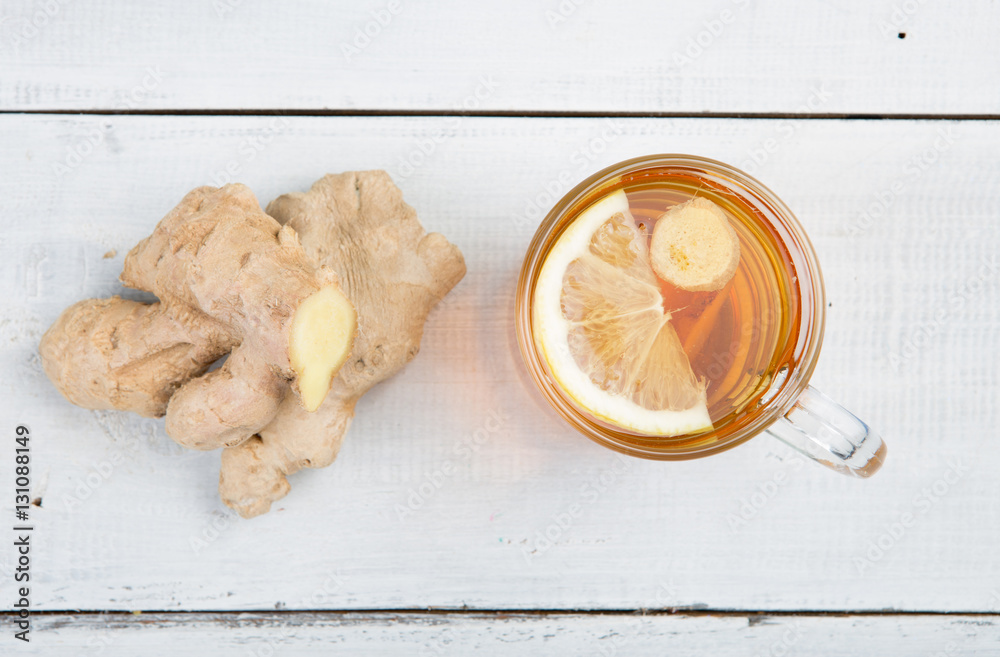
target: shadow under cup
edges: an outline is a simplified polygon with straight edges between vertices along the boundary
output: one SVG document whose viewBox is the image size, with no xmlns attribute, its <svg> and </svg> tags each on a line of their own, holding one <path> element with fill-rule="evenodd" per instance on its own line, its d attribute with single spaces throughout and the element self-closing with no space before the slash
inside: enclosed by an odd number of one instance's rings
<svg viewBox="0 0 1000 657">
<path fill-rule="evenodd" d="M 820 351 L 824 327 L 824 291 L 820 269 L 812 245 L 790 210 L 766 187 L 743 172 L 720 162 L 690 155 L 654 155 L 627 160 L 592 175 L 564 196 L 543 220 L 530 245 L 519 276 L 516 295 L 516 329 L 519 346 L 529 374 L 550 405 L 575 428 L 598 443 L 625 454 L 649 459 L 676 460 L 702 457 L 729 449 L 755 436 L 789 413 L 806 390 Z M 784 247 L 783 257 L 770 259 L 773 267 L 784 268 L 779 277 L 789 287 L 775 313 L 781 313 L 784 326 L 777 341 L 770 343 L 769 365 L 736 412 L 712 420 L 717 423 L 712 431 L 673 437 L 659 437 L 632 433 L 596 418 L 577 406 L 555 381 L 536 346 L 532 330 L 532 298 L 544 258 L 563 231 L 584 208 L 610 192 L 670 180 L 680 180 L 694 192 L 707 193 L 734 207 L 741 207 L 748 226 L 740 226 L 740 239 L 769 239 L 762 252 Z M 815 444 L 808 449 L 792 446 L 836 469 L 842 469 L 816 453 Z"/>
</svg>

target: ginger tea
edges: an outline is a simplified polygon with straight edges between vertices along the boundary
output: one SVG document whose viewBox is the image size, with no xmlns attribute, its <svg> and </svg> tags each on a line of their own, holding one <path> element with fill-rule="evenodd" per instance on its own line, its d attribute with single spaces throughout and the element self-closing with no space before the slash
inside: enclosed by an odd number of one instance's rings
<svg viewBox="0 0 1000 657">
<path fill-rule="evenodd" d="M 722 441 L 751 421 L 775 379 L 793 366 L 801 313 L 800 292 L 790 249 L 760 208 L 762 199 L 752 198 L 693 168 L 651 167 L 623 175 L 583 197 L 567 210 L 542 249 L 540 271 L 531 299 L 532 332 L 544 369 L 578 413 L 622 443 L 650 447 L 665 443 L 679 447 Z M 657 276 L 648 266 L 650 242 L 658 221 L 669 211 L 693 199 L 706 199 L 723 211 L 739 242 L 739 263 L 721 289 L 690 291 Z"/>
</svg>

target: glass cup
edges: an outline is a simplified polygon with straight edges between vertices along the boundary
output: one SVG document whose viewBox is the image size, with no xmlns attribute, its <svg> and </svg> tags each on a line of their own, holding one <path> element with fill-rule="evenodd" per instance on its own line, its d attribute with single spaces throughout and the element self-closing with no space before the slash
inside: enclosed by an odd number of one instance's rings
<svg viewBox="0 0 1000 657">
<path fill-rule="evenodd" d="M 820 268 L 812 246 L 796 218 L 777 196 L 754 178 L 724 163 L 689 155 L 650 155 L 625 161 L 593 174 L 565 195 L 544 218 L 529 247 L 521 269 L 516 294 L 516 330 L 519 347 L 530 376 L 547 401 L 566 421 L 595 442 L 627 455 L 658 460 L 680 460 L 703 457 L 734 447 L 765 431 L 810 458 L 836 471 L 859 477 L 869 477 L 881 467 L 887 451 L 884 442 L 866 424 L 808 384 L 818 358 L 823 337 L 826 305 Z M 545 255 L 576 212 L 627 180 L 666 174 L 687 176 L 724 193 L 735 195 L 754 210 L 757 222 L 766 222 L 787 246 L 793 277 L 799 287 L 797 298 L 798 333 L 770 374 L 770 382 L 754 406 L 745 409 L 732 421 L 709 432 L 673 437 L 640 436 L 608 425 L 584 413 L 558 385 L 538 351 L 532 332 L 532 296 Z"/>
</svg>

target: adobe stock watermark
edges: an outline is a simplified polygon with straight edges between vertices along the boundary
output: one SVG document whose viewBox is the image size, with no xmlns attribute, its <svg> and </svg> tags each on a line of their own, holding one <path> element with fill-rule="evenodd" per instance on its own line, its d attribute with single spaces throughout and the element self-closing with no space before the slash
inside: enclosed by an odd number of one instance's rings
<svg viewBox="0 0 1000 657">
<path fill-rule="evenodd" d="M 719 379 L 725 375 L 733 365 L 737 354 L 748 344 L 755 344 L 763 338 L 767 338 L 768 331 L 775 320 L 769 316 L 764 315 L 749 322 L 745 322 L 740 325 L 738 335 L 733 337 L 728 348 L 724 351 L 715 351 L 704 370 L 705 377 L 710 381 Z"/>
<path fill-rule="evenodd" d="M 255 133 L 242 139 L 238 146 L 238 156 L 230 160 L 221 168 L 214 171 L 211 176 L 212 185 L 220 187 L 236 181 L 243 171 L 245 166 L 261 155 L 277 136 L 288 130 L 291 124 L 289 119 L 284 116 L 276 116 L 269 119 L 266 124 Z"/>
<path fill-rule="evenodd" d="M 497 408 L 490 411 L 481 426 L 455 443 L 452 449 L 453 458 L 444 459 L 433 471 L 424 474 L 421 482 L 409 489 L 405 504 L 395 504 L 394 510 L 399 520 L 403 521 L 419 510 L 449 482 L 463 465 L 469 463 L 473 458 L 492 438 L 496 437 L 511 418 L 504 409 Z"/>
<path fill-rule="evenodd" d="M 863 234 L 878 220 L 885 215 L 901 195 L 939 161 L 943 153 L 949 150 L 955 143 L 954 126 L 950 125 L 937 128 L 935 137 L 930 145 L 919 153 L 911 157 L 903 168 L 903 173 L 881 190 L 875 193 L 866 208 L 845 227 L 849 238 L 856 238 Z"/>
<path fill-rule="evenodd" d="M 435 636 L 427 640 L 418 654 L 422 657 L 437 657 L 447 654 L 451 645 L 457 641 L 457 636 L 452 628 L 446 627 Z"/>
<path fill-rule="evenodd" d="M 655 602 L 654 609 L 675 609 L 678 605 L 680 593 L 678 588 L 671 579 L 670 581 L 661 581 L 658 586 L 654 598 Z"/>
<path fill-rule="evenodd" d="M 404 155 L 398 156 L 398 165 L 393 176 L 396 181 L 404 180 L 414 174 L 417 169 L 424 165 L 437 149 L 441 145 L 454 136 L 464 121 L 468 119 L 468 115 L 459 115 L 448 118 L 445 126 L 431 131 L 428 135 L 417 140 L 412 148 Z M 474 111 L 480 107 L 482 103 L 492 96 L 500 85 L 490 74 L 479 77 L 478 84 L 474 90 L 454 107 L 455 111 L 462 112 Z"/>
<path fill-rule="evenodd" d="M 98 655 L 103 653 L 111 647 L 115 642 L 116 637 L 110 630 L 105 630 L 95 636 L 89 636 L 86 642 L 86 647 L 83 653 L 85 655 Z"/>
<path fill-rule="evenodd" d="M 77 479 L 76 483 L 71 493 L 63 493 L 62 501 L 64 509 L 68 514 L 74 512 L 80 508 L 86 500 L 90 498 L 96 490 L 109 480 L 117 468 L 125 462 L 124 454 L 119 451 L 91 466 L 85 475 Z"/>
<path fill-rule="evenodd" d="M 631 470 L 632 465 L 622 454 L 616 454 L 611 464 L 590 481 L 583 483 L 578 493 L 580 501 L 573 503 L 551 516 L 551 521 L 543 529 L 536 531 L 534 537 L 519 545 L 523 557 L 529 565 L 537 558 L 549 551 L 575 524 L 584 515 L 587 508 L 597 503 L 606 492 L 621 481 L 622 477 Z"/>
<path fill-rule="evenodd" d="M 561 0 L 554 9 L 547 9 L 545 13 L 546 20 L 550 29 L 554 31 L 561 25 L 567 22 L 576 12 L 578 8 L 590 0 Z"/>
<path fill-rule="evenodd" d="M 43 266 L 49 259 L 44 246 L 36 243 L 32 245 L 29 251 L 25 254 L 25 287 L 28 298 L 33 299 L 37 299 L 41 294 L 43 287 L 42 281 L 43 277 Z"/>
<path fill-rule="evenodd" d="M 107 121 L 93 128 L 87 133 L 72 144 L 66 147 L 66 153 L 62 161 L 53 163 L 52 170 L 56 176 L 62 177 L 78 169 L 96 150 L 106 140 L 108 135 L 114 130 L 114 125 L 111 121 Z M 127 91 L 121 93 L 116 99 L 115 108 L 123 111 L 136 109 L 149 99 L 151 93 L 160 86 L 164 78 L 163 73 L 159 66 L 151 66 L 145 68 L 145 73 L 140 82 Z"/>
<path fill-rule="evenodd" d="M 562 195 L 578 182 L 578 178 L 592 168 L 592 163 L 600 157 L 624 132 L 624 122 L 609 118 L 603 121 L 601 131 L 571 153 L 569 159 L 570 166 L 561 170 L 552 178 L 542 185 L 542 190 L 527 200 L 522 211 L 511 216 L 511 220 L 516 230 L 536 227 L 542 218 Z"/>
<path fill-rule="evenodd" d="M 698 571 L 697 557 L 680 559 L 672 556 L 667 559 L 666 571 L 670 576 L 666 579 L 660 579 L 653 595 L 653 603 L 647 607 L 641 607 L 640 611 L 652 610 L 673 612 L 700 608 L 704 605 L 685 603 L 681 590 L 674 580 L 674 573 L 693 573 Z"/>
<path fill-rule="evenodd" d="M 877 24 L 877 27 L 882 34 L 887 37 L 892 36 L 897 36 L 901 30 L 917 12 L 926 0 L 904 0 L 893 5 L 892 10 L 888 20 L 880 19 Z"/>
<path fill-rule="evenodd" d="M 150 438 L 156 435 L 156 424 L 151 420 L 147 419 L 142 422 L 141 432 L 129 431 L 118 440 L 107 429 L 107 415 L 115 411 L 93 411 L 92 413 L 106 434 L 114 441 L 112 451 L 100 460 L 92 463 L 84 474 L 77 478 L 70 492 L 63 493 L 61 501 L 66 514 L 77 512 L 95 492 L 111 479 L 117 470 L 138 452 L 141 443 L 140 434 Z"/>
<path fill-rule="evenodd" d="M 688 39 L 683 49 L 674 52 L 672 58 L 673 65 L 677 68 L 681 69 L 693 63 L 703 55 L 724 33 L 731 24 L 735 23 L 738 17 L 738 13 L 749 6 L 751 0 L 730 0 L 735 10 L 728 8 L 723 9 L 712 18 L 703 21 L 702 29 Z"/>
<path fill-rule="evenodd" d="M 621 629 L 613 629 L 596 638 L 596 651 L 590 654 L 602 657 L 612 657 L 628 655 L 632 652 L 627 647 L 639 634 L 650 629 L 652 620 L 648 617 L 639 616 L 627 618 L 622 622 Z"/>
<path fill-rule="evenodd" d="M 754 653 L 754 657 L 785 657 L 790 654 L 793 647 L 803 638 L 804 634 L 800 619 L 796 618 L 787 629 L 781 632 L 780 636 L 772 642 L 765 648 Z"/>
<path fill-rule="evenodd" d="M 341 42 L 340 49 L 346 61 L 350 63 L 367 49 L 375 39 L 381 35 L 384 29 L 388 28 L 396 17 L 403 11 L 401 0 L 389 0 L 385 7 L 368 12 L 371 18 L 361 25 L 355 26 L 354 32 L 350 41 Z"/>
<path fill-rule="evenodd" d="M 996 256 L 983 257 L 977 272 L 969 277 L 957 288 L 948 295 L 945 305 L 937 309 L 930 320 L 917 324 L 901 342 L 897 350 L 891 351 L 888 356 L 888 363 L 894 371 L 899 372 L 904 365 L 933 344 L 934 339 L 954 317 L 960 311 L 984 291 L 988 282 L 997 276 L 1000 271 L 1000 262 Z"/>
<path fill-rule="evenodd" d="M 976 654 L 974 651 L 974 646 L 967 644 L 964 646 L 954 641 L 948 641 L 943 647 L 942 649 L 934 653 L 931 657 L 950 657 L 957 654 L 959 655 Z"/>
<path fill-rule="evenodd" d="M 796 453 L 784 461 L 788 467 L 777 470 L 769 479 L 756 485 L 750 493 L 741 496 L 738 500 L 738 509 L 726 515 L 726 520 L 731 532 L 735 534 L 748 525 L 778 494 L 789 482 L 788 470 L 797 471 L 801 469 L 805 462 L 804 458 Z"/>
<path fill-rule="evenodd" d="M 283 624 L 276 627 L 268 627 L 266 633 L 262 633 L 263 643 L 255 645 L 254 649 L 247 649 L 246 654 L 252 657 L 273 657 L 282 654 L 281 648 L 283 643 L 291 641 L 301 636 L 299 626 Z M 319 576 L 323 578 L 317 588 L 295 605 L 296 608 L 315 609 L 324 607 L 344 586 L 348 580 L 340 570 L 323 572 Z"/>
<path fill-rule="evenodd" d="M 36 3 L 37 9 L 28 16 L 16 17 L 7 16 L 0 18 L 0 51 L 11 49 L 17 57 L 22 46 L 39 36 L 60 14 L 65 6 L 70 4 L 70 0 L 45 0 L 44 2 Z"/>
<path fill-rule="evenodd" d="M 856 556 L 852 560 L 859 574 L 863 574 L 870 568 L 883 559 L 905 536 L 921 517 L 925 516 L 939 504 L 970 471 L 970 467 L 957 457 L 946 461 L 948 469 L 929 485 L 923 487 L 911 502 L 910 509 L 900 514 L 896 520 L 886 525 L 881 533 L 869 541 L 867 548 L 863 554 Z"/>
<path fill-rule="evenodd" d="M 238 515 L 228 507 L 224 512 L 212 512 L 209 519 L 205 522 L 197 533 L 190 536 L 188 542 L 190 548 L 195 555 L 199 554 L 217 540 L 238 521 Z"/>
<path fill-rule="evenodd" d="M 233 13 L 235 10 L 244 5 L 245 0 L 213 0 L 212 5 L 214 11 L 219 19 L 224 19 L 229 14 Z"/>
<path fill-rule="evenodd" d="M 774 127 L 773 136 L 767 138 L 747 150 L 746 157 L 740 164 L 740 168 L 752 175 L 756 173 L 789 141 L 793 138 L 802 122 L 782 119 Z M 808 97 L 796 109 L 797 113 L 805 114 L 818 111 L 835 95 L 825 88 L 823 82 L 817 87 L 813 87 Z"/>
</svg>

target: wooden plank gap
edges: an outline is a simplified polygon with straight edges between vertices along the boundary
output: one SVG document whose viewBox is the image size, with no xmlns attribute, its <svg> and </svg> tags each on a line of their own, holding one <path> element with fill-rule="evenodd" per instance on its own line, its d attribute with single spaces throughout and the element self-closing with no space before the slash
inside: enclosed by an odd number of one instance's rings
<svg viewBox="0 0 1000 657">
<path fill-rule="evenodd" d="M 638 118 L 642 119 L 659 118 L 754 119 L 799 120 L 864 120 L 977 121 L 994 121 L 1000 119 L 1000 114 L 892 113 L 885 114 L 869 113 L 807 113 L 785 112 L 640 112 L 618 111 L 560 111 L 514 110 L 454 111 L 443 109 L 414 110 L 402 109 L 375 109 L 371 110 L 349 109 L 291 109 L 255 108 L 226 110 L 198 109 L 69 110 L 57 109 L 0 110 L 0 115 L 76 115 L 99 116 L 228 116 L 357 117 L 467 117 L 490 118 Z"/>
</svg>

